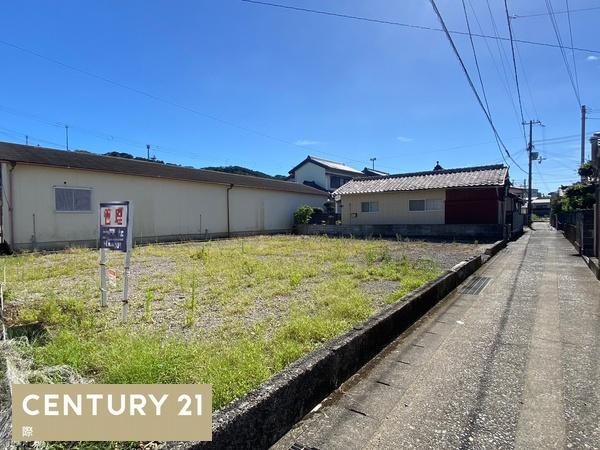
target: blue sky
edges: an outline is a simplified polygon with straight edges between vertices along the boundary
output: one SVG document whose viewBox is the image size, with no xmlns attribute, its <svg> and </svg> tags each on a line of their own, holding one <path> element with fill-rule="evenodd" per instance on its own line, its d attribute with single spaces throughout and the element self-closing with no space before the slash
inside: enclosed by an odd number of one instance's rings
<svg viewBox="0 0 600 450">
<path fill-rule="evenodd" d="M 205 0 L 197 1 L 5 2 L 0 20 L 0 139 L 23 143 L 27 133 L 31 143 L 64 148 L 64 124 L 70 124 L 70 147 L 102 152 L 117 150 L 143 156 L 148 142 L 158 158 L 187 165 L 242 165 L 273 174 L 284 174 L 308 154 L 339 160 L 360 169 L 376 156 L 376 168 L 393 172 L 430 170 L 438 159 L 445 168 L 502 162 L 491 131 L 443 34 L 254 5 L 234 0 Z M 535 139 L 570 138 L 537 144 L 537 150 L 547 159 L 534 167 L 534 185 L 546 192 L 575 179 L 579 152 L 579 108 L 559 49 L 519 44 L 517 56 L 525 119 L 541 119 L 546 126 L 533 128 Z M 525 168 L 526 157 L 512 71 L 510 44 L 500 43 L 507 59 L 501 59 L 497 41 L 474 38 L 492 116 L 513 157 Z M 440 26 L 427 0 L 347 0 L 279 0 L 283 4 L 427 26 Z M 582 103 L 600 110 L 600 53 L 574 52 Z M 574 46 L 600 50 L 597 29 L 600 10 L 571 13 Z M 513 28 L 516 39 L 557 43 L 548 15 L 513 19 Z M 438 0 L 438 5 L 450 29 L 467 30 L 460 1 Z M 511 14 L 523 15 L 547 12 L 545 0 L 509 1 Z M 468 36 L 453 37 L 478 88 L 478 81 Z M 485 0 L 470 0 L 485 35 L 494 33 Z M 500 35 L 508 35 L 502 0 L 489 0 Z M 570 44 L 567 14 L 556 15 L 564 45 Z M 599 7 L 598 0 L 569 0 L 571 9 Z M 6 44 L 15 45 L 78 69 L 74 70 Z M 511 177 L 521 183 L 525 175 L 511 163 Z M 155 99 L 100 79 L 102 78 L 151 94 Z M 474 33 L 480 31 L 472 9 L 468 11 Z M 600 128 L 600 120 L 589 119 L 588 132 Z M 555 11 L 565 10 L 565 0 L 553 0 Z M 573 71 L 572 54 L 565 53 Z"/>
</svg>

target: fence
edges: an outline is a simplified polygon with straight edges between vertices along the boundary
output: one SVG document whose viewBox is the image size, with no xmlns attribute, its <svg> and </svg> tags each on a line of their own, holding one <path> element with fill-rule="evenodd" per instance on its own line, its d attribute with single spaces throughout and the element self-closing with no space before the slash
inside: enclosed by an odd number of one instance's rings
<svg viewBox="0 0 600 450">
<path fill-rule="evenodd" d="M 551 221 L 553 226 L 557 229 L 563 231 L 566 238 L 576 247 L 580 254 L 587 256 L 596 256 L 596 251 L 594 247 L 594 212 L 591 208 L 587 210 L 580 210 L 568 213 L 561 213 L 552 215 Z"/>
</svg>

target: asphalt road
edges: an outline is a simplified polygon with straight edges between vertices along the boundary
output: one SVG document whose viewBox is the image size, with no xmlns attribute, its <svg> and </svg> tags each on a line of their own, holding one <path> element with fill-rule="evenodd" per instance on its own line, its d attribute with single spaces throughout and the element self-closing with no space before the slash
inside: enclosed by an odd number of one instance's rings
<svg viewBox="0 0 600 450">
<path fill-rule="evenodd" d="M 464 284 L 400 337 L 302 421 L 272 448 L 278 450 L 291 448 L 346 449 L 472 448 L 481 449 L 600 448 L 600 284 L 564 237 L 544 224 L 534 224 L 535 229 L 507 247 L 473 276 L 483 277 L 470 292 L 463 292 Z"/>
</svg>

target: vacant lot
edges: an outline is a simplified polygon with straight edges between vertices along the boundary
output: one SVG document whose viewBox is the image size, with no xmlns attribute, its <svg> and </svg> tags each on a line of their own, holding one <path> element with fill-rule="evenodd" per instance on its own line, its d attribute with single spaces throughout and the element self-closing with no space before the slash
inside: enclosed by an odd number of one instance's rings
<svg viewBox="0 0 600 450">
<path fill-rule="evenodd" d="M 318 237 L 273 236 L 198 243 L 136 247 L 132 257 L 130 313 L 127 324 L 120 323 L 121 292 L 113 287 L 108 308 L 99 307 L 98 251 L 78 249 L 52 254 L 25 254 L 0 260 L 6 268 L 8 316 L 13 324 L 35 322 L 44 323 L 50 332 L 49 340 L 35 343 L 31 351 L 37 365 L 69 365 L 85 376 L 104 383 L 213 383 L 214 407 L 218 408 L 245 393 L 296 359 L 368 317 L 387 304 L 394 302 L 458 262 L 483 250 L 480 245 L 341 239 Z M 122 254 L 110 253 L 109 266 L 122 273 Z"/>
</svg>

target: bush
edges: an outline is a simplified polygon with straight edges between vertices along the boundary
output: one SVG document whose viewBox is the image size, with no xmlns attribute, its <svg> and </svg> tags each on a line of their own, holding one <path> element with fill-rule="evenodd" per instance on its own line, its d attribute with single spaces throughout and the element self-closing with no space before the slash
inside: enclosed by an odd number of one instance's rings
<svg viewBox="0 0 600 450">
<path fill-rule="evenodd" d="M 310 220 L 313 213 L 313 208 L 307 205 L 302 205 L 295 211 L 294 215 L 294 219 L 295 223 L 300 224 L 308 224 Z"/>
</svg>

